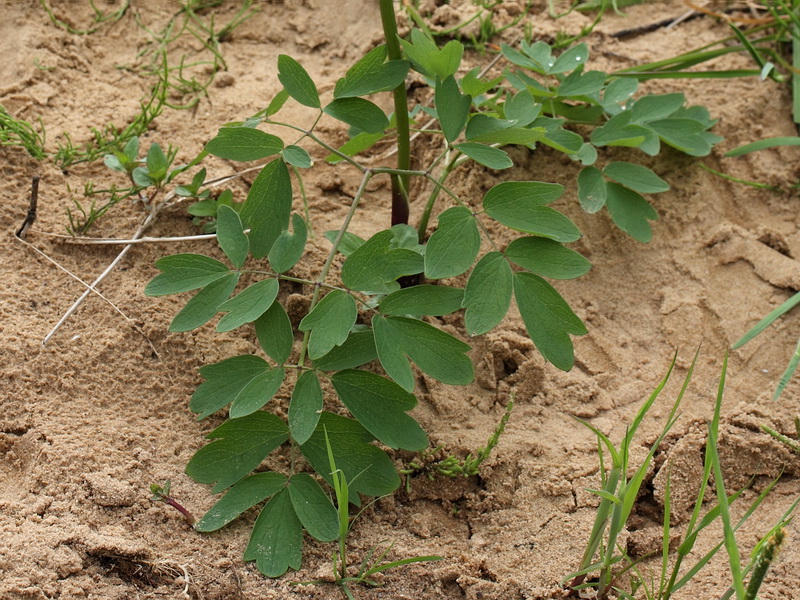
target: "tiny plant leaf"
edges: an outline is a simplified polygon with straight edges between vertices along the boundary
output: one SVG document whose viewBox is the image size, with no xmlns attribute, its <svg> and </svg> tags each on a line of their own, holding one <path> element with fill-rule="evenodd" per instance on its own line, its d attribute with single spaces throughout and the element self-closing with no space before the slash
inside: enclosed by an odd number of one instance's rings
<svg viewBox="0 0 800 600">
<path fill-rule="evenodd" d="M 277 238 L 288 227 L 292 204 L 292 190 L 289 172 L 283 160 L 273 160 L 264 167 L 256 178 L 240 211 L 243 222 L 250 227 L 250 247 L 253 257 L 257 259 L 266 256 Z"/>
<path fill-rule="evenodd" d="M 233 401 L 228 415 L 233 419 L 247 416 L 262 408 L 277 392 L 283 382 L 285 375 L 284 368 L 271 368 L 260 373 L 250 380 Z"/>
<path fill-rule="evenodd" d="M 273 472 L 265 472 L 247 476 L 228 490 L 196 524 L 195 529 L 202 532 L 209 532 L 217 530 L 231 522 L 247 510 L 277 493 L 286 485 L 287 479 L 285 475 Z"/>
<path fill-rule="evenodd" d="M 464 142 L 454 145 L 458 150 L 478 163 L 489 168 L 496 170 L 501 170 L 509 168 L 513 166 L 513 162 L 506 152 L 500 149 L 484 144 L 473 142 Z"/>
<path fill-rule="evenodd" d="M 220 306 L 231 294 L 235 288 L 239 277 L 239 273 L 229 273 L 207 285 L 191 298 L 184 307 L 173 319 L 168 330 L 175 332 L 189 331 L 200 327 L 212 319 L 218 311 Z"/>
<path fill-rule="evenodd" d="M 150 281 L 145 289 L 145 294 L 149 296 L 159 296 L 184 292 L 204 287 L 230 273 L 230 269 L 223 263 L 215 259 L 203 255 L 193 254 L 177 254 L 159 259 L 155 264 L 162 272 Z"/>
<path fill-rule="evenodd" d="M 314 361 L 317 368 L 326 371 L 335 371 L 356 368 L 377 359 L 377 352 L 373 332 L 368 329 L 359 331 L 352 331 L 343 344 L 335 347 L 324 356 Z"/>
<path fill-rule="evenodd" d="M 311 331 L 308 347 L 309 358 L 313 360 L 324 356 L 335 346 L 342 344 L 346 339 L 357 318 L 357 308 L 353 297 L 341 290 L 334 290 L 324 297 L 314 308 L 310 313 L 303 318 L 298 327 L 300 331 Z"/>
<path fill-rule="evenodd" d="M 400 316 L 409 315 L 425 315 L 440 316 L 452 313 L 460 309 L 464 294 L 464 290 L 459 288 L 453 288 L 441 285 L 429 285 L 425 284 L 402 289 L 388 295 L 380 302 L 379 309 L 383 314 Z"/>
<path fill-rule="evenodd" d="M 458 137 L 466 124 L 472 100 L 469 94 L 462 95 L 459 89 L 454 77 L 451 75 L 437 82 L 435 89 L 435 102 L 439 121 L 447 141 L 451 143 Z"/>
<path fill-rule="evenodd" d="M 282 154 L 284 160 L 291 165 L 300 168 L 310 168 L 313 166 L 313 162 L 310 156 L 306 150 L 299 146 L 291 145 L 283 149 Z"/>
<path fill-rule="evenodd" d="M 466 309 L 465 322 L 467 332 L 470 336 L 481 335 L 491 330 L 503 320 L 510 306 L 512 294 L 512 281 L 513 273 L 509 264 L 499 252 L 489 252 L 476 265 L 471 274 L 464 292 L 463 305 Z"/>
<path fill-rule="evenodd" d="M 318 92 L 313 81 L 304 68 L 294 59 L 286 55 L 280 55 L 278 59 L 278 67 L 279 71 L 278 76 L 279 80 L 290 96 L 303 105 L 313 108 L 320 108 L 320 101 Z"/>
<path fill-rule="evenodd" d="M 303 254 L 306 245 L 308 232 L 306 224 L 302 217 L 295 213 L 292 216 L 292 223 L 293 231 L 285 230 L 277 238 L 269 252 L 268 259 L 271 266 L 278 273 L 283 273 L 290 270 L 299 261 Z"/>
<path fill-rule="evenodd" d="M 254 560 L 260 572 L 269 577 L 280 577 L 290 568 L 299 570 L 302 558 L 302 525 L 292 505 L 288 489 L 284 488 L 272 497 L 262 510 L 255 524 L 247 547 L 244 554 L 244 560 L 249 561 Z"/>
<path fill-rule="evenodd" d="M 332 502 L 317 482 L 307 473 L 294 474 L 290 479 L 288 488 L 290 497 L 295 513 L 304 527 L 313 538 L 324 542 L 334 541 L 338 536 L 338 519 L 336 510 Z"/>
<path fill-rule="evenodd" d="M 457 206 L 448 209 L 439 215 L 438 228 L 431 236 L 428 242 L 424 261 L 426 278 L 437 279 L 456 276 L 466 272 L 473 263 L 479 252 L 481 240 L 476 221 L 470 210 L 466 207 Z"/>
<path fill-rule="evenodd" d="M 385 230 L 375 234 L 348 257 L 342 269 L 342 281 L 348 288 L 359 291 L 387 293 L 400 287 L 395 282 L 399 277 L 420 273 L 423 269 L 423 257 L 418 253 L 412 250 L 404 248 L 391 248 L 391 244 L 394 238 L 394 232 L 390 230 Z"/>
<path fill-rule="evenodd" d="M 266 279 L 252 285 L 219 306 L 219 311 L 228 313 L 221 318 L 217 326 L 217 332 L 223 332 L 230 331 L 246 323 L 254 321 L 267 311 L 277 297 L 279 286 L 277 279 Z"/>
<path fill-rule="evenodd" d="M 422 321 L 401 317 L 384 317 L 376 314 L 372 322 L 378 356 L 382 365 L 389 376 L 408 392 L 413 391 L 415 379 L 407 359 L 412 359 L 423 372 L 444 383 L 462 385 L 470 383 L 474 376 L 472 363 L 465 353 L 470 349 L 469 345 L 462 342 L 451 335 Z"/>
<path fill-rule="evenodd" d="M 380 441 L 391 448 L 401 448 L 409 450 L 421 450 L 428 446 L 428 438 L 418 423 L 406 413 L 417 405 L 416 398 L 392 381 L 371 372 L 356 370 L 345 370 L 335 374 L 331 379 L 337 394 L 343 403 L 358 421 Z"/>
<path fill-rule="evenodd" d="M 186 467 L 186 474 L 199 483 L 214 484 L 212 492 L 217 493 L 231 486 L 257 467 L 266 456 L 288 439 L 288 430 L 284 422 L 275 415 L 260 410 L 250 415 L 235 419 L 230 419 L 209 433 L 206 437 L 214 440 L 196 452 Z"/>
<path fill-rule="evenodd" d="M 609 163 L 603 170 L 603 174 L 607 177 L 639 193 L 659 193 L 669 190 L 669 184 L 659 177 L 651 170 L 643 166 L 628 162 L 620 161 Z"/>
<path fill-rule="evenodd" d="M 393 89 L 402 83 L 405 79 L 411 63 L 404 60 L 396 60 L 385 62 L 387 54 L 386 45 L 381 45 L 370 51 L 348 70 L 345 76 L 338 81 L 334 90 L 334 98 L 356 97 Z"/>
<path fill-rule="evenodd" d="M 607 186 L 608 193 L 607 204 L 611 217 L 617 226 L 640 242 L 647 243 L 652 237 L 652 231 L 648 221 L 657 219 L 658 215 L 654 208 L 639 194 L 611 181 Z"/>
<path fill-rule="evenodd" d="M 284 364 L 291 354 L 294 340 L 294 335 L 290 319 L 282 305 L 278 302 L 273 302 L 267 311 L 257 318 L 254 323 L 258 340 L 264 352 L 278 364 Z"/>
<path fill-rule="evenodd" d="M 578 195 L 581 206 L 587 213 L 592 214 L 597 212 L 605 206 L 607 197 L 606 182 L 602 172 L 594 166 L 587 166 L 580 171 L 577 181 L 578 187 Z"/>
<path fill-rule="evenodd" d="M 283 141 L 278 137 L 254 128 L 241 127 L 224 127 L 220 129 L 217 135 L 209 141 L 205 148 L 206 151 L 215 156 L 240 162 L 260 160 L 280 153 L 284 148 Z"/>
<path fill-rule="evenodd" d="M 307 441 L 316 428 L 323 405 L 323 394 L 319 380 L 315 372 L 306 370 L 297 380 L 292 395 L 288 413 L 288 420 L 290 432 L 294 440 L 301 445 Z"/>
<path fill-rule="evenodd" d="M 389 122 L 384 112 L 375 104 L 362 98 L 341 98 L 333 101 L 324 108 L 325 113 L 363 132 L 370 133 L 376 133 L 381 132 L 389 126 Z"/>
<path fill-rule="evenodd" d="M 243 355 L 234 357 L 212 364 L 201 367 L 199 372 L 205 381 L 198 386 L 191 399 L 189 407 L 193 412 L 198 413 L 198 419 L 202 419 L 212 414 L 235 400 L 246 386 L 256 377 L 270 369 L 269 365 L 260 357 L 249 355 Z"/>
<path fill-rule="evenodd" d="M 556 279 L 570 279 L 579 277 L 589 271 L 591 265 L 588 260 L 578 253 L 553 240 L 537 237 L 521 237 L 511 242 L 506 251 L 506 255 L 511 261 L 527 270 L 544 277 Z"/>
<path fill-rule="evenodd" d="M 247 236 L 243 231 L 243 227 L 239 214 L 232 207 L 221 205 L 217 210 L 217 240 L 221 248 L 236 269 L 241 269 L 248 256 L 249 250 L 249 241 Z"/>
</svg>

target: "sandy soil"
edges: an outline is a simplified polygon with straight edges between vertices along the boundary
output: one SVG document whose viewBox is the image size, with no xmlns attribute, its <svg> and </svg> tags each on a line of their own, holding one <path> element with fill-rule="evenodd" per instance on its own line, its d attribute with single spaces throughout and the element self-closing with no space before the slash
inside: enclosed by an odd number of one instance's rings
<svg viewBox="0 0 800 600">
<path fill-rule="evenodd" d="M 642 245 L 618 231 L 605 214 L 587 216 L 577 207 L 574 165 L 543 148 L 534 154 L 512 149 L 518 166 L 499 175 L 473 166 L 454 175 L 453 186 L 471 201 L 496 180 L 527 178 L 564 183 L 568 191 L 558 203 L 585 235 L 574 247 L 594 263 L 589 275 L 557 285 L 590 330 L 576 341 L 577 367 L 565 374 L 545 363 L 526 338 L 521 320 L 511 315 L 499 330 L 472 341 L 479 375 L 475 385 L 456 389 L 431 382 L 415 413 L 435 443 L 460 456 L 484 444 L 514 389 L 518 401 L 506 433 L 478 479 L 460 480 L 413 478 L 410 489 L 375 503 L 358 521 L 350 542 L 354 560 L 383 540 L 393 541 L 392 558 L 439 553 L 445 560 L 386 573 L 383 588 L 356 590 L 361 599 L 497 599 L 562 597 L 557 583 L 579 564 L 598 501 L 584 489 L 599 486 L 595 438 L 571 418 L 579 415 L 618 441 L 632 416 L 665 372 L 674 351 L 680 352 L 675 376 L 644 426 L 633 456 L 643 457 L 660 429 L 696 348 L 702 344 L 698 366 L 678 423 L 659 452 L 623 543 L 638 556 L 658 549 L 666 465 L 672 467 L 675 535 L 684 528 L 702 464 L 702 448 L 725 350 L 763 315 L 800 289 L 797 193 L 762 191 L 727 182 L 697 165 L 788 188 L 797 180 L 797 149 L 772 150 L 736 159 L 721 158 L 726 150 L 761 137 L 793 134 L 789 87 L 751 79 L 648 83 L 650 91 L 680 90 L 721 119 L 715 131 L 727 139 L 701 162 L 670 151 L 649 163 L 674 189 L 651 199 L 659 213 L 652 244 Z M 156 274 L 155 259 L 177 251 L 215 252 L 207 242 L 135 246 L 99 289 L 125 316 L 94 295 L 87 299 L 44 348 L 41 341 L 85 288 L 46 259 L 44 254 L 88 282 L 102 272 L 120 249 L 63 242 L 48 235 L 65 233 L 65 209 L 90 179 L 99 186 L 122 183 L 101 164 L 76 165 L 64 173 L 50 162 L 37 162 L 20 148 L 1 148 L 0 245 L 3 284 L 0 297 L 0 599 L 338 598 L 334 587 L 292 587 L 290 582 L 327 576 L 333 546 L 308 541 L 302 571 L 269 581 L 241 559 L 255 511 L 215 535 L 197 534 L 168 506 L 149 502 L 149 484 L 171 479 L 173 494 L 198 515 L 213 505 L 214 497 L 182 472 L 216 420 L 196 422 L 187 407 L 202 365 L 256 349 L 250 331 L 217 336 L 210 325 L 190 334 L 167 334 L 167 326 L 184 298 L 145 298 L 142 287 Z M 65 131 L 78 143 L 90 139 L 92 127 L 130 122 L 153 79 L 115 67 L 134 63 L 150 38 L 132 19 L 136 10 L 149 28 L 160 28 L 176 10 L 177 3 L 141 1 L 120 21 L 88 36 L 73 35 L 55 26 L 37 2 L 0 0 L 0 102 L 12 115 L 46 125 L 50 151 Z M 264 2 L 222 47 L 227 66 L 194 111 L 164 110 L 142 142 L 179 145 L 178 161 L 191 159 L 222 123 L 246 117 L 265 107 L 277 89 L 276 55 L 286 52 L 302 62 L 328 93 L 346 68 L 381 39 L 379 14 L 373 0 L 287 0 Z M 777 403 L 771 393 L 795 345 L 799 318 L 792 314 L 755 341 L 731 355 L 720 444 L 729 487 L 747 485 L 742 507 L 783 470 L 782 481 L 737 536 L 745 554 L 800 494 L 800 460 L 758 429 L 763 423 L 790 434 L 800 388 L 793 382 Z M 631 8 L 625 17 L 609 15 L 589 39 L 593 67 L 612 69 L 665 57 L 727 35 L 726 24 L 704 17 L 619 42 L 609 33 L 686 12 L 680 1 Z M 357 177 L 321 164 L 306 180 L 317 234 L 340 222 Z M 762 587 L 762 599 L 794 598 L 800 562 L 796 532 Z M 717 598 L 730 583 L 726 559 L 721 556 L 680 593 L 679 598 Z M 124 202 L 99 222 L 91 235 L 128 238 L 144 218 L 140 207 Z M 535 37 L 548 40 L 559 30 L 576 33 L 590 18 L 576 13 L 555 23 L 546 16 L 546 2 L 535 2 L 528 20 Z M 39 217 L 27 238 L 43 255 L 13 237 L 27 210 L 31 177 L 41 174 Z M 159 215 L 150 236 L 190 235 L 197 232 L 182 206 Z M 80 27 L 92 14 L 84 0 L 49 1 L 57 15 Z M 381 209 L 361 213 L 358 231 L 366 235 L 386 225 Z M 211 159 L 209 176 L 227 175 L 241 166 Z M 329 122 L 321 131 L 333 142 L 344 141 L 344 128 Z M 715 67 L 750 67 L 747 57 L 729 56 Z M 513 0 L 496 9 L 501 23 L 523 3 Z M 196 53 L 200 43 L 186 35 L 174 51 Z M 231 18 L 239 2 L 216 8 L 218 23 Z M 437 25 L 453 24 L 452 6 L 437 10 Z M 385 184 L 370 191 L 376 205 L 388 201 Z M 302 121 L 307 113 L 287 106 L 285 119 Z M 491 58 L 470 53 L 468 63 L 485 66 Z M 700 542 L 701 550 L 721 539 L 717 530 Z M 522 33 L 519 27 L 500 36 L 510 43 Z M 243 199 L 250 178 L 233 185 Z M 611 150 L 601 160 L 629 156 Z M 398 467 L 413 457 L 397 454 Z M 324 240 L 309 251 L 326 252 Z M 461 318 L 449 320 L 458 332 Z"/>
</svg>

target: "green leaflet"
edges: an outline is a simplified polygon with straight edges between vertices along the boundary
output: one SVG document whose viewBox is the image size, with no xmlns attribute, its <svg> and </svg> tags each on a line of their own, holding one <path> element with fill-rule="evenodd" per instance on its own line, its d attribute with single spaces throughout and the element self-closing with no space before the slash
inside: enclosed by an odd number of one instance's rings
<svg viewBox="0 0 800 600">
<path fill-rule="evenodd" d="M 365 243 L 365 240 L 356 235 L 346 231 L 338 246 L 338 250 L 344 257 L 348 257 L 356 250 Z M 324 237 L 333 244 L 339 233 L 339 230 L 329 230 L 324 233 Z"/>
<path fill-rule="evenodd" d="M 463 306 L 467 309 L 465 315 L 465 324 L 467 332 L 470 336 L 481 335 L 491 330 L 502 321 L 509 309 L 512 295 L 512 270 L 505 258 L 498 252 L 490 252 L 485 255 L 473 269 L 464 291 Z"/>
<path fill-rule="evenodd" d="M 469 345 L 425 322 L 403 317 L 384 317 L 376 314 L 372 320 L 373 329 L 378 356 L 382 365 L 389 376 L 408 392 L 413 392 L 415 381 L 414 376 L 408 361 L 409 357 L 426 374 L 444 383 L 461 385 L 470 383 L 474 377 L 472 363 L 465 353 L 470 349 Z"/>
<path fill-rule="evenodd" d="M 294 340 L 294 334 L 290 320 L 283 306 L 278 302 L 273 302 L 269 309 L 257 319 L 254 323 L 259 343 L 266 354 L 279 364 L 284 364 L 291 354 Z"/>
<path fill-rule="evenodd" d="M 277 493 L 286 485 L 287 479 L 285 475 L 273 472 L 266 472 L 247 476 L 228 490 L 224 496 L 214 504 L 198 522 L 195 526 L 196 531 L 209 532 L 217 530 L 228 524 L 247 510 L 271 496 Z"/>
<path fill-rule="evenodd" d="M 472 97 L 468 94 L 462 95 L 454 77 L 451 75 L 442 79 L 437 79 L 434 96 L 438 119 L 447 142 L 452 143 L 460 134 L 466 124 L 472 101 Z"/>
<path fill-rule="evenodd" d="M 244 223 L 250 227 L 250 247 L 253 257 L 257 259 L 266 256 L 277 238 L 288 227 L 292 204 L 292 190 L 289 172 L 283 160 L 273 160 L 264 167 L 256 178 L 240 211 L 240 215 Z"/>
<path fill-rule="evenodd" d="M 279 80 L 290 96 L 303 105 L 313 108 L 320 108 L 320 101 L 318 92 L 314 83 L 304 68 L 294 59 L 286 55 L 280 55 L 278 59 L 278 67 L 279 71 L 278 76 Z"/>
<path fill-rule="evenodd" d="M 379 293 L 387 293 L 400 287 L 396 282 L 399 277 L 420 273 L 423 269 L 423 257 L 415 251 L 405 248 L 390 248 L 395 236 L 395 232 L 391 230 L 385 230 L 377 233 L 364 243 L 347 258 L 342 269 L 342 280 L 345 286 L 352 290 Z"/>
<path fill-rule="evenodd" d="M 577 180 L 579 201 L 583 210 L 590 214 L 596 213 L 606 204 L 607 194 L 606 181 L 601 171 L 594 166 L 589 166 L 582 169 L 579 174 Z"/>
<path fill-rule="evenodd" d="M 505 182 L 495 186 L 484 196 L 483 205 L 486 213 L 499 222 L 513 229 L 554 239 L 561 242 L 576 241 L 580 236 L 580 231 L 567 217 L 545 205 L 559 197 L 563 191 L 563 186 L 556 184 L 537 182 Z"/>
<path fill-rule="evenodd" d="M 244 553 L 244 560 L 248 561 L 255 560 L 259 571 L 268 577 L 278 577 L 284 574 L 289 568 L 300 569 L 302 557 L 302 525 L 292 505 L 288 489 L 284 488 L 276 494 L 272 498 L 262 510 L 255 524 L 247 547 Z"/>
<path fill-rule="evenodd" d="M 235 288 L 239 277 L 239 273 L 229 273 L 207 285 L 196 294 L 173 319 L 168 330 L 174 332 L 190 331 L 203 325 L 213 318 L 220 306 L 231 294 Z"/>
<path fill-rule="evenodd" d="M 555 279 L 571 279 L 579 277 L 589 271 L 591 263 L 578 253 L 553 240 L 537 237 L 522 237 L 511 242 L 506 250 L 506 256 L 516 264 L 538 275 Z"/>
<path fill-rule="evenodd" d="M 365 133 L 378 133 L 389 127 L 389 122 L 384 112 L 375 104 L 362 98 L 348 98 L 335 99 L 323 109 L 325 113 Z"/>
<path fill-rule="evenodd" d="M 581 43 L 567 49 L 559 56 L 548 70 L 548 74 L 558 74 L 572 71 L 584 64 L 588 60 L 589 52 L 588 47 L 585 43 Z"/>
<path fill-rule="evenodd" d="M 514 293 L 517 304 L 530 338 L 544 357 L 558 368 L 565 371 L 570 370 L 574 362 L 573 345 L 569 335 L 585 335 L 587 331 L 584 325 L 554 288 L 541 278 L 530 273 L 519 272 L 514 274 Z"/>
<path fill-rule="evenodd" d="M 284 422 L 275 415 L 260 411 L 241 418 L 228 420 L 205 436 L 214 440 L 196 452 L 186 467 L 186 474 L 199 483 L 214 484 L 212 493 L 218 493 L 240 480 L 259 465 L 264 458 L 288 439 L 288 431 Z"/>
<path fill-rule="evenodd" d="M 262 408 L 277 392 L 283 382 L 285 375 L 284 368 L 277 367 L 260 373 L 248 382 L 233 401 L 229 411 L 230 418 L 234 419 L 247 416 Z"/>
<path fill-rule="evenodd" d="M 607 187 L 608 193 L 607 204 L 611 217 L 618 227 L 639 241 L 645 243 L 649 242 L 652 237 L 652 232 L 648 221 L 657 219 L 658 215 L 654 208 L 639 194 L 613 182 L 608 182 Z"/>
<path fill-rule="evenodd" d="M 283 149 L 281 153 L 284 160 L 289 164 L 299 168 L 309 168 L 313 166 L 313 162 L 307 151 L 301 147 L 294 145 L 290 145 Z"/>
<path fill-rule="evenodd" d="M 456 206 L 446 210 L 439 215 L 437 230 L 431 235 L 426 248 L 424 263 L 426 277 L 433 279 L 438 279 L 460 275 L 471 267 L 479 251 L 481 240 L 477 224 L 470 210 L 466 207 Z"/>
<path fill-rule="evenodd" d="M 240 127 L 224 127 L 220 129 L 217 135 L 209 141 L 205 148 L 208 153 L 218 157 L 241 162 L 254 161 L 278 154 L 284 149 L 283 141 L 278 137 L 254 128 L 238 126 Z"/>
<path fill-rule="evenodd" d="M 389 447 L 417 451 L 424 449 L 428 444 L 428 438 L 418 423 L 406 413 L 417 405 L 417 399 L 394 382 L 371 372 L 356 370 L 345 370 L 334 374 L 331 379 L 337 394 L 343 403 L 358 421 L 362 425 L 381 442 Z"/>
<path fill-rule="evenodd" d="M 686 97 L 681 93 L 673 93 L 671 94 L 647 95 L 638 99 L 631 105 L 630 110 L 633 117 L 633 121 L 639 123 L 644 123 L 669 117 L 683 106 Z"/>
<path fill-rule="evenodd" d="M 335 347 L 324 356 L 314 361 L 316 367 L 321 370 L 334 371 L 355 368 L 377 359 L 377 352 L 375 345 L 373 332 L 369 329 L 358 331 L 352 331 L 343 344 Z"/>
<path fill-rule="evenodd" d="M 571 98 L 590 95 L 600 91 L 604 86 L 606 78 L 606 74 L 600 71 L 590 71 L 585 73 L 580 70 L 576 70 L 566 76 L 559 86 L 558 90 L 558 94 L 563 97 Z"/>
<path fill-rule="evenodd" d="M 468 127 L 466 134 L 466 138 L 473 142 L 481 142 L 489 144 L 512 145 L 530 145 L 543 140 L 547 134 L 546 130 L 542 127 L 528 127 L 524 128 L 516 127 L 512 127 L 475 133 Z M 476 120 L 472 119 L 470 123 Z"/>
<path fill-rule="evenodd" d="M 293 267 L 300 259 L 305 249 L 307 238 L 307 227 L 305 222 L 300 215 L 292 213 L 292 223 L 293 231 L 285 230 L 278 236 L 269 252 L 268 259 L 271 266 L 278 273 L 284 273 Z"/>
<path fill-rule="evenodd" d="M 602 105 L 605 111 L 613 116 L 622 112 L 623 107 L 636 91 L 638 87 L 638 83 L 637 79 L 621 77 L 612 81 L 604 90 L 602 98 Z"/>
<path fill-rule="evenodd" d="M 646 167 L 632 163 L 623 161 L 616 161 L 608 164 L 603 170 L 603 174 L 607 177 L 639 193 L 659 193 L 669 190 L 670 186 L 650 169 Z"/>
<path fill-rule="evenodd" d="M 327 542 L 337 539 L 339 534 L 338 525 L 338 518 L 336 509 L 328 496 L 316 481 L 307 473 L 294 474 L 290 479 L 288 487 L 290 498 L 296 514 L 303 526 L 311 536 L 320 541 Z"/>
<path fill-rule="evenodd" d="M 534 121 L 541 113 L 542 105 L 536 103 L 531 93 L 526 88 L 513 96 L 509 97 L 504 106 L 505 118 L 512 122 L 514 126 L 523 127 L 528 125 Z"/>
<path fill-rule="evenodd" d="M 460 309 L 465 290 L 441 285 L 435 285 L 423 284 L 401 289 L 388 295 L 379 303 L 379 308 L 382 314 L 399 316 L 408 315 L 424 315 L 439 316 L 449 314 Z"/>
<path fill-rule="evenodd" d="M 228 313 L 221 318 L 217 326 L 217 332 L 226 332 L 257 319 L 272 305 L 279 291 L 279 282 L 275 279 L 266 279 L 255 283 L 219 306 L 218 311 Z"/>
<path fill-rule="evenodd" d="M 316 428 L 323 405 L 323 394 L 317 374 L 312 371 L 304 371 L 298 379 L 293 390 L 288 413 L 288 419 L 289 429 L 293 439 L 299 444 L 305 443 L 312 434 Z"/>
<path fill-rule="evenodd" d="M 363 96 L 381 91 L 388 91 L 403 83 L 410 67 L 410 62 L 403 60 L 396 60 L 385 62 L 387 50 L 385 45 L 380 45 L 369 52 L 347 71 L 346 75 L 337 82 L 334 91 L 334 98 Z"/>
<path fill-rule="evenodd" d="M 145 295 L 150 296 L 159 296 L 184 292 L 203 287 L 230 273 L 230 269 L 222 262 L 206 256 L 195 254 L 177 254 L 159 259 L 155 264 L 162 272 L 150 281 L 145 289 Z"/>
<path fill-rule="evenodd" d="M 333 290 L 320 301 L 309 314 L 302 319 L 298 327 L 300 331 L 311 331 L 308 347 L 308 355 L 313 361 L 325 355 L 335 346 L 342 344 L 347 337 L 356 320 L 358 313 L 355 301 L 352 296 L 341 290 Z"/>
<path fill-rule="evenodd" d="M 239 215 L 236 210 L 228 206 L 222 205 L 218 207 L 216 215 L 217 221 L 217 240 L 221 248 L 236 269 L 241 269 L 247 258 L 249 250 L 249 241 L 247 236 L 243 231 L 242 223 Z"/>
<path fill-rule="evenodd" d="M 452 40 L 440 49 L 421 31 L 415 28 L 411 30 L 410 41 L 402 39 L 399 40 L 407 57 L 412 61 L 419 72 L 432 79 L 444 79 L 456 73 L 461 62 L 464 48 L 460 42 Z"/>
<path fill-rule="evenodd" d="M 261 357 L 249 355 L 243 355 L 230 358 L 217 363 L 204 366 L 200 368 L 200 374 L 205 380 L 196 390 L 192 396 L 189 407 L 193 412 L 198 413 L 198 420 L 207 417 L 233 401 L 253 378 L 271 368 Z"/>
<path fill-rule="evenodd" d="M 500 149 L 484 144 L 472 142 L 463 142 L 465 143 L 455 144 L 454 147 L 476 162 L 489 168 L 497 170 L 501 170 L 509 168 L 513 166 L 513 162 L 506 152 Z"/>
<path fill-rule="evenodd" d="M 327 431 L 337 468 L 341 469 L 347 479 L 351 493 L 351 502 L 358 504 L 357 492 L 374 497 L 392 493 L 400 486 L 400 480 L 392 461 L 386 453 L 371 443 L 375 438 L 366 429 L 355 420 L 329 413 L 323 411 L 316 430 L 305 444 L 300 446 L 300 450 L 316 472 L 325 478 L 328 483 L 332 484 L 325 437 Z"/>
<path fill-rule="evenodd" d="M 711 143 L 701 135 L 705 129 L 704 124 L 688 118 L 670 118 L 652 122 L 648 124 L 665 143 L 691 156 L 699 157 L 708 155 L 711 150 Z"/>
</svg>

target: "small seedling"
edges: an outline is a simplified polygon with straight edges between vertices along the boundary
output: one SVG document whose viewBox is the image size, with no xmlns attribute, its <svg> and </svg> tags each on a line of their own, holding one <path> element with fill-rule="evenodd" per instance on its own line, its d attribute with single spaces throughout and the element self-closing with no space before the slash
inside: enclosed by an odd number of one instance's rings
<svg viewBox="0 0 800 600">
<path fill-rule="evenodd" d="M 787 446 L 791 450 L 796 453 L 800 453 L 800 417 L 795 417 L 794 421 L 796 436 L 795 440 L 778 432 L 766 425 L 760 425 L 761 429 L 773 437 Z"/>
<path fill-rule="evenodd" d="M 150 484 L 150 490 L 153 495 L 150 499 L 153 502 L 162 502 L 176 509 L 184 518 L 190 526 L 194 527 L 196 520 L 192 513 L 183 506 L 170 495 L 170 490 L 171 484 L 170 480 L 166 480 L 163 486 L 156 484 Z"/>
</svg>

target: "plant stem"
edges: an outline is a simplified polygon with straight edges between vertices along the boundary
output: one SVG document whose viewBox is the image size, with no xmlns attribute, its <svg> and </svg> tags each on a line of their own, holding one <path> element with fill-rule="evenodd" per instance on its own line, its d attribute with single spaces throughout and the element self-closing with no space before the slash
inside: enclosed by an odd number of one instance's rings
<svg viewBox="0 0 800 600">
<path fill-rule="evenodd" d="M 410 141 L 407 94 L 404 81 L 393 90 L 397 134 L 397 169 L 405 171 L 410 170 Z M 410 209 L 408 199 L 409 180 L 408 175 L 400 174 L 391 175 L 392 189 L 392 208 L 391 225 L 407 224 L 409 220 Z M 380 0 L 380 11 L 389 60 L 398 60 L 402 58 L 397 29 L 393 0 Z"/>
<path fill-rule="evenodd" d="M 442 188 L 444 182 L 455 167 L 458 155 L 450 160 L 436 181 L 437 184 L 431 192 L 420 219 L 417 230 L 420 240 L 424 240 L 430 217 L 437 198 Z"/>
</svg>

